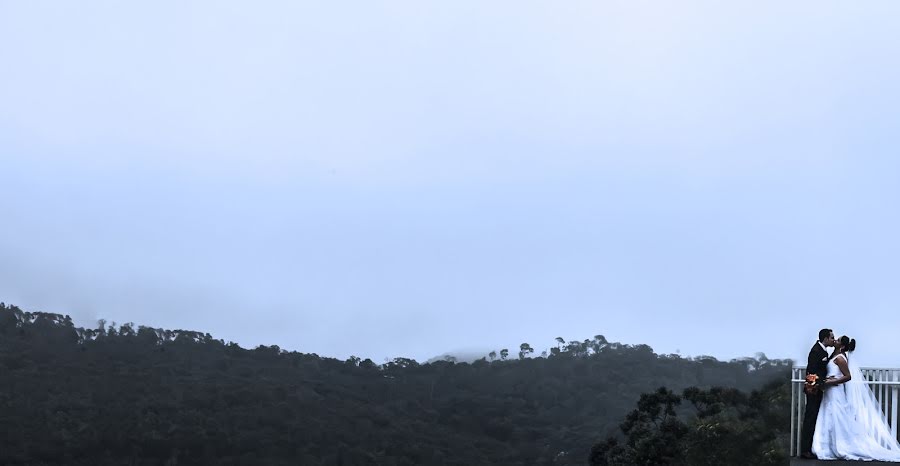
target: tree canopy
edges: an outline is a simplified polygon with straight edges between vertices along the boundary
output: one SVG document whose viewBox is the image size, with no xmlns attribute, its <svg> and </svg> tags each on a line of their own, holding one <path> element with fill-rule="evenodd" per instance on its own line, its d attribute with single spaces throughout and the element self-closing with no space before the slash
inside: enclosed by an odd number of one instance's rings
<svg viewBox="0 0 900 466">
<path fill-rule="evenodd" d="M 782 421 L 778 414 L 765 410 L 761 398 L 777 392 L 753 392 L 774 379 L 788 379 L 790 361 L 758 358 L 727 361 L 656 354 L 649 346 L 609 342 L 602 336 L 568 342 L 560 337 L 548 357 L 534 357 L 532 345 L 523 342 L 516 359 L 505 348 L 471 364 L 445 360 L 424 364 L 402 356 L 382 364 L 357 357 L 341 360 L 266 346 L 247 349 L 199 331 L 158 329 L 139 325 L 99 322 L 96 328 L 77 328 L 67 315 L 28 311 L 0 303 L 0 430 L 0 465 L 305 464 L 381 465 L 576 464 L 613 464 L 640 451 L 648 458 L 692 459 L 723 438 L 735 438 L 728 448 L 738 449 L 738 437 L 746 426 L 760 423 L 751 441 L 760 446 L 774 445 L 771 435 L 760 433 Z M 727 449 L 718 454 L 727 459 L 735 456 Z M 686 401 L 695 408 L 694 414 L 684 411 Z"/>
</svg>

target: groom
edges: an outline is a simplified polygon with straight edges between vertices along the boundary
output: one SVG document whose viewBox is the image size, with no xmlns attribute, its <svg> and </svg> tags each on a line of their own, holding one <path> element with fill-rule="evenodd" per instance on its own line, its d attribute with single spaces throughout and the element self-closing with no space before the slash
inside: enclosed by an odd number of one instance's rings
<svg viewBox="0 0 900 466">
<path fill-rule="evenodd" d="M 817 417 L 824 393 L 820 390 L 816 390 L 811 394 L 806 394 L 806 408 L 802 427 L 800 449 L 802 458 L 815 459 L 816 457 L 812 452 L 812 443 Z M 813 346 L 809 353 L 806 371 L 806 375 L 815 374 L 822 380 L 826 378 L 829 355 L 825 347 L 835 347 L 834 335 L 832 329 L 821 329 L 818 335 L 818 340 Z"/>
</svg>

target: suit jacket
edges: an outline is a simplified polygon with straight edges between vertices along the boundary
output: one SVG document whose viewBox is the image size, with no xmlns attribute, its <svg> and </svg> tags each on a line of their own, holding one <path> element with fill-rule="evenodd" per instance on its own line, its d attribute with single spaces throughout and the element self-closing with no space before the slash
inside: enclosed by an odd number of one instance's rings
<svg viewBox="0 0 900 466">
<path fill-rule="evenodd" d="M 811 349 L 808 358 L 806 370 L 806 374 L 814 374 L 818 375 L 820 379 L 825 379 L 827 372 L 827 365 L 829 357 L 828 353 L 816 342 Z"/>
</svg>

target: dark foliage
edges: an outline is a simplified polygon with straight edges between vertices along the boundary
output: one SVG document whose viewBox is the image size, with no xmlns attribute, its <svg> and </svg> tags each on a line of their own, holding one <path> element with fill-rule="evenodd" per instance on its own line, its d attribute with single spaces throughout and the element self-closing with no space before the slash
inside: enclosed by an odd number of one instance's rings
<svg viewBox="0 0 900 466">
<path fill-rule="evenodd" d="M 635 410 L 628 414 L 620 426 L 624 441 L 612 436 L 594 445 L 591 451 L 589 461 L 592 466 L 623 465 L 772 465 L 788 463 L 787 453 L 789 438 L 790 382 L 776 380 L 749 395 L 734 388 L 715 387 L 708 390 L 690 387 L 679 396 L 663 387 L 655 392 L 641 395 Z M 693 408 L 685 421 L 678 417 L 675 408 L 686 400 Z"/>
<path fill-rule="evenodd" d="M 734 430 L 754 421 L 770 427 L 782 421 L 778 414 L 756 408 L 767 391 L 753 393 L 688 390 L 680 397 L 664 390 L 646 399 L 639 394 L 663 383 L 674 390 L 718 386 L 757 388 L 772 378 L 786 378 L 788 362 L 761 358 L 721 362 L 711 358 L 687 359 L 672 355 L 656 355 L 649 346 L 611 343 L 601 336 L 582 342 L 559 342 L 547 358 L 531 358 L 532 346 L 523 343 L 517 358 L 483 359 L 470 364 L 441 361 L 425 365 L 402 357 L 381 365 L 354 357 L 346 361 L 282 350 L 276 346 L 245 349 L 201 332 L 100 324 L 95 330 L 75 327 L 68 316 L 30 311 L 0 304 L 0 464 L 8 465 L 252 465 L 378 464 L 382 465 L 583 464 L 595 439 L 615 434 L 622 416 L 626 442 L 593 449 L 595 457 L 611 458 L 640 450 L 647 462 L 663 458 L 688 461 L 723 439 L 744 434 Z M 698 421 L 685 425 L 675 413 L 682 399 L 697 406 Z M 762 435 L 744 440 L 768 446 L 769 436 Z M 694 434 L 700 422 L 708 423 L 707 436 Z M 720 450 L 724 459 L 744 452 L 727 448 Z M 637 401 L 639 413 L 627 414 Z"/>
</svg>

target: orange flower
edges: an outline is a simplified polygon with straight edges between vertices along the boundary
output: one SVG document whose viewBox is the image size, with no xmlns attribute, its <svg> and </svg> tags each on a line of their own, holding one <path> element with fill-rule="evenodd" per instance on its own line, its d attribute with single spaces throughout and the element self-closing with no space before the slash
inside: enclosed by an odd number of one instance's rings
<svg viewBox="0 0 900 466">
<path fill-rule="evenodd" d="M 811 395 L 817 392 L 820 388 L 818 385 L 819 377 L 815 374 L 808 374 L 805 378 L 805 385 L 804 389 L 805 393 Z"/>
</svg>

